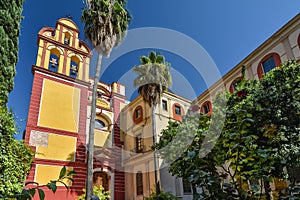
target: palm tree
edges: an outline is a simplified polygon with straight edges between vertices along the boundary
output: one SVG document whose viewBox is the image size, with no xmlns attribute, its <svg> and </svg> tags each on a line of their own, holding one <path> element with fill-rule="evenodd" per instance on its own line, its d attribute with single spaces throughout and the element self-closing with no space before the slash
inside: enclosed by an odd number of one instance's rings
<svg viewBox="0 0 300 200">
<path fill-rule="evenodd" d="M 153 145 L 155 146 L 157 141 L 156 140 L 156 130 L 155 111 L 157 104 L 160 104 L 161 96 L 164 90 L 166 90 L 172 85 L 172 81 L 170 73 L 170 63 L 166 62 L 164 56 L 154 53 L 156 52 L 151 51 L 148 56 L 140 56 L 140 65 L 133 67 L 133 72 L 137 73 L 137 76 L 134 81 L 134 86 L 138 88 L 138 93 L 143 97 L 144 101 L 148 103 L 151 108 L 152 125 L 153 137 Z M 160 187 L 158 182 L 157 169 L 157 163 L 156 152 L 154 149 L 154 165 L 155 175 L 156 197 L 157 200 L 160 192 Z"/>
<path fill-rule="evenodd" d="M 104 55 L 109 57 L 112 48 L 119 44 L 122 40 L 128 28 L 129 23 L 131 18 L 129 13 L 124 7 L 126 3 L 126 0 L 86 0 L 85 3 L 86 7 L 83 9 L 81 19 L 84 23 L 84 30 L 85 36 L 91 43 L 97 52 L 98 56 L 97 64 L 94 79 L 92 91 L 92 103 L 90 123 L 89 132 L 89 138 L 87 152 L 88 150 L 88 165 L 87 169 L 86 190 L 86 199 L 90 200 L 93 192 L 93 185 L 92 181 L 93 175 L 94 139 L 94 134 L 96 103 L 96 98 L 98 84 L 100 76 L 102 56 Z"/>
</svg>

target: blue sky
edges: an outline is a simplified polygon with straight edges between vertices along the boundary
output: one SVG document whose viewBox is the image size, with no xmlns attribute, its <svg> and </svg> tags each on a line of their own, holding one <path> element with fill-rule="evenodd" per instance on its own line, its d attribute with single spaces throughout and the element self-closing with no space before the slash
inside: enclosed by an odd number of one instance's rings
<svg viewBox="0 0 300 200">
<path fill-rule="evenodd" d="M 178 81 L 174 84 L 172 90 L 180 95 L 190 98 L 201 94 L 207 87 L 203 73 L 199 73 L 199 66 L 195 66 L 192 60 L 198 55 L 197 48 L 201 46 L 203 55 L 196 58 L 207 60 L 215 67 L 222 76 L 238 63 L 299 12 L 300 1 L 272 0 L 230 0 L 226 1 L 218 0 L 190 0 L 186 1 L 172 0 L 128 0 L 127 7 L 133 18 L 129 27 L 129 33 L 123 44 L 113 52 L 111 58 L 105 58 L 104 63 L 111 63 L 105 66 L 100 80 L 109 83 L 118 81 L 126 85 L 129 92 L 128 99 L 132 99 L 134 89 L 128 77 L 134 78 L 130 73 L 132 66 L 139 64 L 139 55 L 148 54 L 150 49 L 157 47 L 174 68 L 174 75 Z M 81 11 L 84 6 L 82 0 L 54 0 L 50 1 L 32 0 L 26 0 L 24 6 L 21 33 L 19 44 L 19 61 L 17 65 L 17 74 L 15 78 L 15 87 L 9 98 L 8 106 L 11 107 L 17 118 L 17 123 L 22 133 L 25 128 L 33 77 L 30 67 L 35 64 L 37 51 L 37 33 L 43 27 L 55 27 L 57 20 L 70 14 L 81 31 L 80 38 L 84 41 L 83 24 L 80 20 Z M 133 33 L 137 33 L 141 40 L 157 40 L 158 46 L 149 46 L 137 42 L 131 37 Z M 166 34 L 173 33 L 172 37 L 153 36 L 163 28 Z M 188 40 L 198 44 L 196 49 L 187 49 Z M 200 65 L 207 72 L 212 71 L 205 62 Z M 117 53 L 126 48 L 124 55 Z M 142 33 L 141 28 L 146 28 L 146 34 Z M 169 39 L 171 44 L 165 44 Z M 17 138 L 22 137 L 18 134 Z"/>
</svg>

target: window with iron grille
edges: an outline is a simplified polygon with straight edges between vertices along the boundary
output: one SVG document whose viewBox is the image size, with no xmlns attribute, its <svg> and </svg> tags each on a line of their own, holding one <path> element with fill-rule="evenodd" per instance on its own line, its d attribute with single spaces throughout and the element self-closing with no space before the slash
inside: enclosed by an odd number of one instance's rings
<svg viewBox="0 0 300 200">
<path fill-rule="evenodd" d="M 142 172 L 139 171 L 136 175 L 136 187 L 137 195 L 143 195 L 143 177 Z"/>
<path fill-rule="evenodd" d="M 141 134 L 137 136 L 136 135 L 135 141 L 136 153 L 139 153 L 143 152 L 143 143 L 142 145 L 143 142 Z"/>
<path fill-rule="evenodd" d="M 192 194 L 192 190 L 191 185 L 187 180 L 182 179 L 183 191 L 184 194 Z"/>
</svg>

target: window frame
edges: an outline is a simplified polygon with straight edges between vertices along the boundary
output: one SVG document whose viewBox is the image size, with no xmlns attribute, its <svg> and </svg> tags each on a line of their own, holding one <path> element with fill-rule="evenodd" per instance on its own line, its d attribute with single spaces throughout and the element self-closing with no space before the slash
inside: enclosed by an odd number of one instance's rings
<svg viewBox="0 0 300 200">
<path fill-rule="evenodd" d="M 211 101 L 207 100 L 209 101 L 204 101 L 206 102 L 202 103 L 201 108 L 201 113 L 209 115 L 212 113 L 212 106 Z M 207 112 L 203 112 L 205 111 L 204 108 L 204 107 L 208 107 L 209 111 Z"/>
<path fill-rule="evenodd" d="M 143 141 L 142 134 L 138 134 L 137 136 L 136 134 L 135 141 L 135 152 L 138 153 L 142 153 L 144 149 L 143 148 Z"/>
<path fill-rule="evenodd" d="M 270 53 L 263 57 L 259 63 L 257 69 L 257 74 L 259 79 L 263 78 L 263 76 L 267 73 L 269 72 L 266 72 L 265 74 L 263 67 L 263 62 L 264 62 L 271 58 L 272 56 L 274 59 L 274 61 L 275 67 L 271 68 L 274 69 L 276 67 L 280 66 L 282 64 L 280 56 L 277 53 L 273 52 L 274 53 Z"/>
<path fill-rule="evenodd" d="M 238 77 L 234 79 L 231 83 L 229 89 L 230 93 L 233 94 L 236 89 L 236 87 L 237 81 L 241 81 L 242 79 L 242 77 Z"/>
<path fill-rule="evenodd" d="M 172 106 L 173 118 L 178 121 L 181 121 L 182 119 L 182 115 L 184 115 L 184 110 L 182 106 L 178 103 L 174 103 Z M 176 112 L 176 108 L 180 108 L 180 115 Z"/>
<path fill-rule="evenodd" d="M 140 123 L 143 119 L 143 110 L 142 105 L 141 107 L 140 105 L 136 107 L 133 112 L 133 120 L 135 124 L 136 124 Z M 140 114 L 137 114 L 138 113 Z"/>
<path fill-rule="evenodd" d="M 136 119 L 140 118 L 141 114 L 141 109 L 136 109 L 135 112 L 135 117 Z"/>
<path fill-rule="evenodd" d="M 298 36 L 298 41 L 297 39 L 299 50 L 300 48 L 300 33 Z"/>
<path fill-rule="evenodd" d="M 97 171 L 93 173 L 93 186 L 98 186 L 96 187 L 102 186 L 104 189 L 104 191 L 109 191 L 110 178 L 109 174 L 103 171 Z"/>
<path fill-rule="evenodd" d="M 69 72 L 70 77 L 75 78 L 77 78 L 79 67 L 79 65 L 76 61 L 72 60 L 71 59 L 70 66 L 70 74 Z M 72 68 L 73 64 L 76 68 L 75 74 L 74 72 L 73 74 L 74 70 Z"/>
<path fill-rule="evenodd" d="M 106 125 L 104 121 L 100 119 L 95 119 L 95 128 L 98 129 L 102 129 L 106 127 Z M 102 125 L 103 126 L 97 126 L 97 122 Z"/>
<path fill-rule="evenodd" d="M 183 194 L 186 195 L 192 195 L 193 193 L 191 183 L 184 179 L 182 179 L 182 184 Z"/>
<path fill-rule="evenodd" d="M 55 52 L 50 52 L 48 67 L 49 70 L 54 72 L 58 72 L 59 62 L 59 56 L 54 53 Z M 55 61 L 56 63 L 54 63 L 54 59 L 56 59 L 56 61 Z M 56 67 L 51 67 L 54 65 Z"/>
<path fill-rule="evenodd" d="M 177 105 L 175 105 L 174 108 L 175 114 L 181 116 L 182 114 L 181 110 L 181 106 Z"/>
<path fill-rule="evenodd" d="M 138 196 L 143 195 L 143 175 L 141 171 L 138 171 L 136 174 L 136 195 Z"/>
<path fill-rule="evenodd" d="M 167 100 L 162 100 L 162 108 L 164 111 L 168 111 L 168 105 Z"/>
</svg>

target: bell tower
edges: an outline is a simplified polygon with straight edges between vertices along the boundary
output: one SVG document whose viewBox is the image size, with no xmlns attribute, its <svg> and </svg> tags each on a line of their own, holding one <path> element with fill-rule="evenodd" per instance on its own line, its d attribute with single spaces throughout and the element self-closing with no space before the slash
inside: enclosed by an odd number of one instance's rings
<svg viewBox="0 0 300 200">
<path fill-rule="evenodd" d="M 79 31 L 77 25 L 69 19 L 64 18 L 57 21 L 56 28 L 51 28 L 47 27 L 40 30 L 38 34 L 38 53 L 35 67 L 39 67 L 48 70 L 52 75 L 54 71 L 56 75 L 64 75 L 69 80 L 76 79 L 76 81 L 82 81 L 89 82 L 89 61 L 91 57 L 91 52 L 88 46 L 82 41 L 78 39 Z"/>
<path fill-rule="evenodd" d="M 37 40 L 38 50 L 36 64 L 32 66 L 32 71 L 34 78 L 33 82 L 25 136 L 25 142 L 34 149 L 35 154 L 34 163 L 27 178 L 26 182 L 34 181 L 40 184 L 45 184 L 52 180 L 56 180 L 59 176 L 60 169 L 65 165 L 68 169 L 76 171 L 76 175 L 73 183 L 65 182 L 69 187 L 68 191 L 63 185 L 59 185 L 54 196 L 51 191 L 45 190 L 46 195 L 46 199 L 75 199 L 85 186 L 86 168 L 86 139 L 88 123 L 88 106 L 89 88 L 90 84 L 89 79 L 89 64 L 91 56 L 91 51 L 86 43 L 79 39 L 79 30 L 75 23 L 70 19 L 62 18 L 57 21 L 55 28 L 44 27 L 39 31 Z"/>
</svg>

